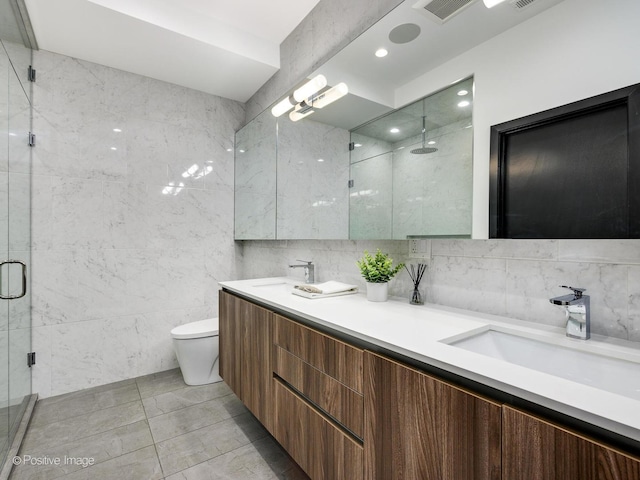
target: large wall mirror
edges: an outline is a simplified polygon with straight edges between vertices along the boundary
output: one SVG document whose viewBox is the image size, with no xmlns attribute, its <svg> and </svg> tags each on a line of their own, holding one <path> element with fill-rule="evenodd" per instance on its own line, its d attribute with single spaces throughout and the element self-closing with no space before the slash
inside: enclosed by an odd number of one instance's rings
<svg viewBox="0 0 640 480">
<path fill-rule="evenodd" d="M 236 239 L 336 239 L 359 238 L 394 239 L 418 236 L 469 237 L 473 225 L 475 237 L 487 237 L 488 195 L 477 202 L 488 188 L 488 148 L 486 156 L 486 175 L 478 180 L 487 184 L 478 188 L 475 177 L 479 170 L 475 157 L 479 147 L 475 100 L 473 129 L 459 130 L 460 140 L 429 155 L 409 154 L 421 143 L 422 117 L 428 134 L 444 136 L 455 123 L 468 125 L 469 120 L 461 117 L 452 123 L 438 119 L 429 104 L 458 82 L 473 77 L 478 89 L 484 88 L 487 96 L 495 93 L 493 87 L 478 81 L 478 71 L 491 62 L 472 59 L 452 69 L 447 62 L 478 50 L 479 46 L 564 0 L 536 0 L 520 10 L 509 2 L 488 10 L 481 1 L 474 0 L 443 18 L 435 18 L 424 3 L 406 0 L 323 65 L 292 87 L 287 95 L 319 74 L 326 78 L 328 89 L 344 82 L 348 87 L 348 95 L 297 121 L 292 121 L 287 114 L 269 119 L 271 107 L 238 132 L 236 147 Z M 399 140 L 378 138 L 398 148 L 405 142 L 408 151 L 387 154 L 390 186 L 377 196 L 375 208 L 353 194 L 368 190 L 360 186 L 373 179 L 375 168 L 383 168 L 384 156 L 366 156 L 366 149 L 349 152 L 348 145 L 358 134 L 374 139 L 372 120 L 394 111 L 411 118 L 413 129 L 410 136 Z M 248 155 L 247 145 L 260 146 L 266 150 Z M 444 159 L 451 154 L 465 159 L 458 164 Z M 488 129 L 481 117 L 480 131 L 488 137 Z M 271 141 L 264 138 L 266 124 L 272 131 Z M 462 153 L 462 146 L 469 146 L 468 153 Z M 433 100 L 417 101 L 433 95 Z M 349 180 L 353 180 L 354 187 L 348 188 Z"/>
<path fill-rule="evenodd" d="M 472 191 L 472 115 L 473 79 L 466 79 L 427 97 L 358 127 L 351 132 L 350 239 L 403 239 L 421 237 L 471 237 Z"/>
<path fill-rule="evenodd" d="M 235 235 L 235 239 L 258 239 L 263 240 L 276 238 L 276 172 L 277 158 L 276 154 L 277 126 L 276 118 L 266 109 L 247 125 L 236 133 L 235 138 Z"/>
</svg>

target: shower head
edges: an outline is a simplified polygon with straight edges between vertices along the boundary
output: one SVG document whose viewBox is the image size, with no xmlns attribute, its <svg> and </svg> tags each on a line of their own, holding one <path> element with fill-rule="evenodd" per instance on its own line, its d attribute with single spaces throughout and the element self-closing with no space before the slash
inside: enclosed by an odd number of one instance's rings
<svg viewBox="0 0 640 480">
<path fill-rule="evenodd" d="M 426 131 L 425 122 L 426 116 L 422 115 L 422 147 L 414 149 L 409 152 L 412 154 L 428 154 L 436 152 L 439 149 L 432 147 L 425 147 L 426 139 Z"/>
<path fill-rule="evenodd" d="M 439 149 L 432 147 L 422 147 L 411 150 L 410 153 L 415 154 L 427 154 L 436 152 Z"/>
</svg>

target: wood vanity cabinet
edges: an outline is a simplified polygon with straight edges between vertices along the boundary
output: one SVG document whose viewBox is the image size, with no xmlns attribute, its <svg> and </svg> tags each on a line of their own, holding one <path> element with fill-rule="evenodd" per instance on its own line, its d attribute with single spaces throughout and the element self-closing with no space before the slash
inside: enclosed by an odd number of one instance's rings
<svg viewBox="0 0 640 480">
<path fill-rule="evenodd" d="M 221 290 L 219 294 L 219 327 L 220 357 L 219 361 L 220 375 L 233 391 L 262 424 L 272 432 L 272 364 L 271 360 L 273 312 Z"/>
<path fill-rule="evenodd" d="M 274 379 L 274 412 L 273 435 L 292 457 L 313 480 L 357 480 L 363 477 L 363 449 L 361 440 L 364 420 L 363 374 L 362 370 L 363 350 L 283 317 L 275 314 L 273 335 L 274 345 L 273 359 Z"/>
<path fill-rule="evenodd" d="M 402 363 L 360 348 L 280 315 L 225 291 L 220 291 L 220 375 L 240 399 L 313 480 L 613 480 L 640 480 L 640 458 L 632 456 L 506 404 L 498 403 Z"/>
<path fill-rule="evenodd" d="M 640 460 L 565 429 L 552 423 L 504 404 L 503 409 L 503 478 L 510 480 L 640 480 Z"/>
<path fill-rule="evenodd" d="M 501 405 L 451 385 L 422 372 L 384 357 L 367 351 L 364 356 L 365 425 L 364 445 L 365 449 L 364 476 L 366 480 L 416 479 L 424 480 L 487 480 L 514 479 L 501 475 Z"/>
</svg>

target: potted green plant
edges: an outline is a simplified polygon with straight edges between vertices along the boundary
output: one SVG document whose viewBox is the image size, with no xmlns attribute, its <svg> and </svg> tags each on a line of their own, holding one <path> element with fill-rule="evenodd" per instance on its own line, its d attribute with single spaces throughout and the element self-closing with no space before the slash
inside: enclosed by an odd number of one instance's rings
<svg viewBox="0 0 640 480">
<path fill-rule="evenodd" d="M 367 284 L 367 298 L 369 301 L 380 302 L 386 301 L 388 297 L 388 283 L 404 266 L 403 262 L 393 267 L 393 260 L 386 254 L 377 249 L 376 254 L 372 256 L 366 249 L 364 255 L 361 259 L 357 261 L 361 273 Z"/>
</svg>

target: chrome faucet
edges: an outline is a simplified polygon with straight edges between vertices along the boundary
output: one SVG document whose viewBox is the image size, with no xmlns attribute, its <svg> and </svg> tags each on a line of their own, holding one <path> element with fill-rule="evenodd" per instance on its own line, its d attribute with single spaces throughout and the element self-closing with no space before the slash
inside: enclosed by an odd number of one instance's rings
<svg viewBox="0 0 640 480">
<path fill-rule="evenodd" d="M 289 265 L 290 268 L 304 268 L 305 283 L 309 284 L 313 284 L 315 282 L 314 273 L 314 265 L 311 261 L 301 260 L 297 260 L 298 262 L 302 262 L 305 264 L 299 264 Z"/>
<path fill-rule="evenodd" d="M 560 286 L 563 288 L 568 288 L 574 293 L 549 299 L 552 304 L 564 306 L 567 320 L 566 329 L 566 336 L 579 339 L 586 340 L 590 338 L 590 297 L 582 293 L 587 290 L 583 288 L 576 288 L 569 286 Z"/>
</svg>

